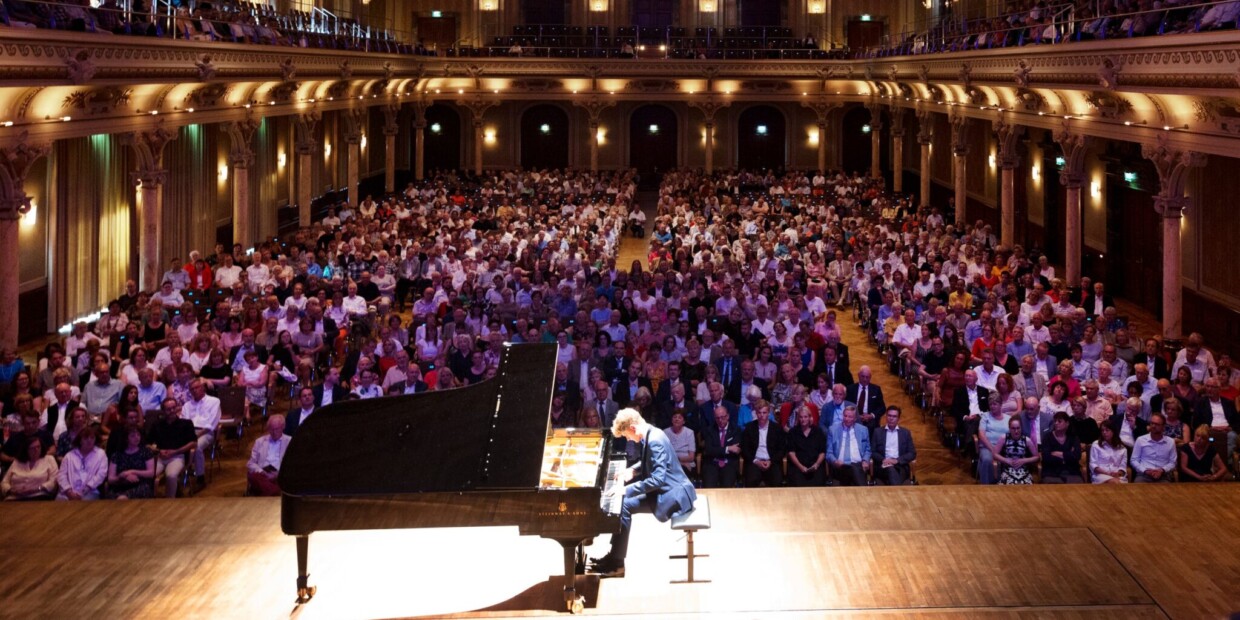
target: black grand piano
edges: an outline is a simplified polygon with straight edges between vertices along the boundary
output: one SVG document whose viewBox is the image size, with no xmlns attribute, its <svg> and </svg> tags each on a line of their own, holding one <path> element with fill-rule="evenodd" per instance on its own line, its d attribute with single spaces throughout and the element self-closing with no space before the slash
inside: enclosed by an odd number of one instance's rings
<svg viewBox="0 0 1240 620">
<path fill-rule="evenodd" d="M 582 561 L 580 548 L 598 534 L 618 531 L 620 493 L 613 492 L 615 471 L 624 466 L 623 458 L 609 459 L 609 433 L 597 429 L 551 430 L 550 415 L 556 360 L 556 345 L 505 345 L 496 379 L 454 390 L 335 403 L 319 410 L 305 421 L 287 450 L 280 473 L 283 533 L 297 537 L 297 603 L 307 603 L 317 590 L 308 584 L 308 538 L 314 531 L 339 530 L 517 525 L 521 534 L 553 539 L 563 546 L 566 610 L 580 613 L 584 601 L 576 594 L 574 577 Z"/>
</svg>

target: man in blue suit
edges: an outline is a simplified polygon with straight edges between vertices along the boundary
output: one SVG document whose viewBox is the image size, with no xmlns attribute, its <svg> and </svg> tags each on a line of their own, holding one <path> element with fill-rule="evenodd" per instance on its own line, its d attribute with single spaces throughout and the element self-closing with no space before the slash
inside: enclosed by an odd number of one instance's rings
<svg viewBox="0 0 1240 620">
<path fill-rule="evenodd" d="M 832 471 L 837 481 L 843 486 L 864 486 L 867 482 L 867 474 L 871 466 L 870 430 L 857 422 L 857 414 L 855 408 L 850 407 L 845 409 L 842 423 L 831 426 L 828 436 L 828 445 L 826 457 L 831 464 Z"/>
<path fill-rule="evenodd" d="M 618 413 L 612 427 L 612 434 L 618 438 L 622 437 L 632 444 L 640 446 L 641 456 L 634 465 L 622 471 L 621 475 L 626 483 L 620 518 L 620 531 L 613 535 L 609 553 L 593 561 L 591 570 L 605 577 L 623 577 L 633 511 L 643 504 L 651 504 L 656 520 L 666 522 L 676 515 L 691 511 L 696 498 L 695 488 L 682 469 L 671 442 L 663 431 L 645 421 L 636 409 L 626 408 Z"/>
</svg>

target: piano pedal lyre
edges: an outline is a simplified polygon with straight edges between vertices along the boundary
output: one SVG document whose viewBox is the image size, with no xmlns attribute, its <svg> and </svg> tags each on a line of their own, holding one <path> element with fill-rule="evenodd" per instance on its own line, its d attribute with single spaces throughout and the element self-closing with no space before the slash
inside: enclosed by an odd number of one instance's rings
<svg viewBox="0 0 1240 620">
<path fill-rule="evenodd" d="M 317 587 L 313 586 L 305 587 L 298 588 L 297 592 L 298 596 L 297 595 L 296 603 L 300 605 L 309 602 L 313 597 L 317 591 Z"/>
</svg>

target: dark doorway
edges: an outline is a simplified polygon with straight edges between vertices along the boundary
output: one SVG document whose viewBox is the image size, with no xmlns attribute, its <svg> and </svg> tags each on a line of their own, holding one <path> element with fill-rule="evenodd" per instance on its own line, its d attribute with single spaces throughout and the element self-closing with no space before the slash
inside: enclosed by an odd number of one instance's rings
<svg viewBox="0 0 1240 620">
<path fill-rule="evenodd" d="M 415 22 L 417 26 L 418 39 L 422 41 L 426 48 L 432 50 L 447 50 L 455 45 L 457 39 L 457 31 L 456 16 L 446 15 L 442 17 L 429 17 L 415 14 Z"/>
<path fill-rule="evenodd" d="M 873 129 L 869 110 L 858 105 L 845 113 L 841 121 L 842 147 L 840 162 L 842 169 L 849 173 L 858 172 L 868 176 L 871 164 L 872 148 L 872 133 Z"/>
<path fill-rule="evenodd" d="M 779 110 L 771 106 L 761 105 L 746 109 L 739 116 L 737 129 L 738 167 L 752 171 L 770 169 L 782 171 L 786 160 L 786 133 L 784 116 Z"/>
<path fill-rule="evenodd" d="M 633 0 L 632 9 L 632 24 L 641 27 L 663 27 L 672 25 L 674 18 L 674 0 Z"/>
<path fill-rule="evenodd" d="M 664 105 L 644 105 L 635 110 L 630 117 L 629 130 L 629 164 L 638 170 L 644 183 L 647 179 L 655 180 L 664 172 L 678 166 L 678 129 L 676 114 Z"/>
<path fill-rule="evenodd" d="M 538 105 L 528 109 L 523 113 L 521 123 L 521 165 L 526 169 L 563 169 L 568 167 L 569 120 L 564 110 L 554 105 Z"/>
<path fill-rule="evenodd" d="M 858 50 L 880 45 L 885 32 L 885 24 L 880 21 L 863 21 L 859 19 L 853 19 L 847 23 L 847 42 L 850 49 Z"/>
<path fill-rule="evenodd" d="M 742 26 L 779 26 L 781 22 L 781 3 L 775 0 L 743 0 L 740 7 L 740 20 Z"/>
<path fill-rule="evenodd" d="M 1098 261 L 1106 266 L 1105 273 L 1098 274 L 1093 270 L 1085 271 L 1106 283 L 1108 292 L 1117 296 L 1123 296 L 1156 316 L 1161 316 L 1162 274 L 1162 221 L 1154 209 L 1150 186 L 1158 186 L 1152 168 L 1147 171 L 1135 158 L 1109 162 L 1107 174 L 1107 252 L 1104 260 Z M 1132 171 L 1138 174 L 1134 181 L 1126 181 L 1123 173 Z"/>
<path fill-rule="evenodd" d="M 446 105 L 436 104 L 426 109 L 425 116 L 427 125 L 424 131 L 424 167 L 428 177 L 430 172 L 437 169 L 448 170 L 457 170 L 461 165 L 461 147 L 462 141 L 460 116 L 456 110 Z"/>
<path fill-rule="evenodd" d="M 562 25 L 567 23 L 567 15 L 566 4 L 564 0 L 525 0 L 522 2 L 523 8 L 524 23 L 530 25 Z"/>
<path fill-rule="evenodd" d="M 1036 247 L 1040 246 L 1051 264 L 1063 266 L 1066 262 L 1066 214 L 1067 206 L 1066 191 L 1060 181 L 1057 159 L 1060 155 L 1058 147 L 1044 144 L 1042 151 L 1044 155 L 1040 164 L 1043 189 L 1043 239 L 1031 239 L 1032 245 Z M 1088 187 L 1082 200 L 1088 199 Z M 1078 234 L 1083 231 L 1083 226 L 1079 226 Z M 1068 283 L 1071 287 L 1079 283 Z M 1037 256 L 1031 258 L 1036 261 Z M 1059 273 L 1064 273 L 1060 268 Z"/>
</svg>

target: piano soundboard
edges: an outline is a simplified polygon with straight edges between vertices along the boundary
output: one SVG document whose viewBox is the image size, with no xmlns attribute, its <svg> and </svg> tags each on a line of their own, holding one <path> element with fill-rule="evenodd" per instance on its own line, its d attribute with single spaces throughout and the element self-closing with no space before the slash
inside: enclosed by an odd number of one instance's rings
<svg viewBox="0 0 1240 620">
<path fill-rule="evenodd" d="M 556 429 L 547 437 L 544 447 L 539 489 L 545 491 L 598 486 L 600 472 L 603 467 L 608 443 L 600 430 L 594 429 Z M 607 461 L 600 501 L 600 506 L 608 515 L 618 515 L 622 505 L 624 483 L 618 480 L 626 465 L 623 457 Z"/>
</svg>

